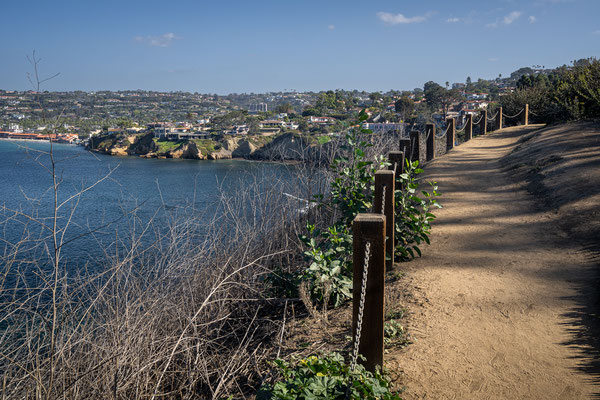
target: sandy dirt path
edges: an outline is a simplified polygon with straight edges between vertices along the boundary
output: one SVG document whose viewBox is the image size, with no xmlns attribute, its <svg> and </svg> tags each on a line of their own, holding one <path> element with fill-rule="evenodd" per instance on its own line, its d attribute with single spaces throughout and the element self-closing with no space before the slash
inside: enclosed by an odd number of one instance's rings
<svg viewBox="0 0 600 400">
<path fill-rule="evenodd" d="M 583 371 L 582 364 L 590 362 L 585 346 L 572 346 L 573 322 L 569 315 L 578 306 L 577 288 L 581 282 L 592 277 L 593 263 L 585 252 L 569 244 L 566 235 L 558 230 L 554 213 L 539 211 L 534 198 L 501 171 L 499 159 L 514 148 L 524 128 L 510 128 L 485 137 L 477 138 L 454 149 L 451 153 L 428 164 L 426 170 L 427 178 L 439 181 L 444 208 L 440 210 L 433 230 L 432 245 L 425 248 L 423 257 L 399 267 L 406 271 L 405 279 L 412 293 L 410 330 L 415 342 L 404 350 L 387 355 L 387 366 L 403 371 L 404 399 L 581 399 L 598 397 L 597 377 Z"/>
</svg>

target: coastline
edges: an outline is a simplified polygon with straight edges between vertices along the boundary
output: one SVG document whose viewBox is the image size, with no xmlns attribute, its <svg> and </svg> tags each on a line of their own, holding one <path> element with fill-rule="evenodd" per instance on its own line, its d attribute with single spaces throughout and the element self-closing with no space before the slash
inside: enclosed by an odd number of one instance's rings
<svg viewBox="0 0 600 400">
<path fill-rule="evenodd" d="M 77 146 L 77 144 L 69 142 L 56 141 L 52 141 L 47 139 L 24 139 L 8 138 L 0 137 L 0 140 L 14 142 L 34 142 L 49 143 L 66 144 L 73 145 Z"/>
</svg>

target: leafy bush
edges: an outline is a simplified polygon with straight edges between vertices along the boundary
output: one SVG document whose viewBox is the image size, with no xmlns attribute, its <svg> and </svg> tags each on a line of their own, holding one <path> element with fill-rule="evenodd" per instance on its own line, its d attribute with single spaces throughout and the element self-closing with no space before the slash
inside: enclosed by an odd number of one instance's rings
<svg viewBox="0 0 600 400">
<path fill-rule="evenodd" d="M 344 226 L 331 226 L 324 232 L 317 231 L 314 225 L 308 224 L 307 228 L 310 236 L 301 236 L 301 239 L 308 248 L 304 253 L 310 264 L 301 277 L 302 281 L 307 282 L 312 301 L 323 305 L 332 304 L 335 308 L 352 297 L 352 263 L 348 255 L 352 253 L 352 236 L 348 228 Z M 317 245 L 317 238 L 323 238 L 321 242 Z"/>
<path fill-rule="evenodd" d="M 435 218 L 431 208 L 442 208 L 437 199 L 441 195 L 435 182 L 430 183 L 431 191 L 423 190 L 419 191 L 420 183 L 417 175 L 424 171 L 418 167 L 418 160 L 411 162 L 407 160 L 405 170 L 396 181 L 395 202 L 395 207 L 398 213 L 395 226 L 395 256 L 402 261 L 413 259 L 416 255 L 421 256 L 422 252 L 419 246 L 424 242 L 430 244 L 429 236 L 431 229 L 431 223 Z"/>
<path fill-rule="evenodd" d="M 326 399 L 352 399 L 356 400 L 363 399 L 400 400 L 399 395 L 391 391 L 389 378 L 378 370 L 374 373 L 365 370 L 363 366 L 357 365 L 354 371 L 344 362 L 344 358 L 338 353 L 332 353 L 321 357 L 311 356 L 294 364 L 278 359 L 274 363 L 280 375 L 280 379 L 272 383 L 263 384 L 257 395 L 257 400 L 268 400 L 277 399 L 281 400 Z M 348 390 L 349 397 L 345 397 Z"/>
<path fill-rule="evenodd" d="M 337 223 L 347 226 L 351 226 L 353 219 L 360 213 L 368 212 L 372 206 L 374 187 L 374 175 L 377 170 L 389 165 L 383 156 L 376 157 L 374 161 L 368 161 L 365 152 L 371 145 L 359 133 L 371 134 L 369 130 L 358 131 L 358 129 L 351 129 L 345 136 L 346 141 L 343 147 L 344 153 L 349 155 L 338 157 L 333 161 L 331 168 L 334 173 L 334 179 L 331 185 L 331 190 L 328 198 L 321 195 L 317 196 L 317 200 L 323 205 L 327 205 L 335 207 L 341 215 Z M 359 118 L 361 122 L 368 117 L 363 111 Z"/>
<path fill-rule="evenodd" d="M 600 62 L 595 59 L 590 59 L 571 67 L 561 67 L 547 77 L 524 75 L 517 84 L 519 90 L 501 97 L 500 102 L 507 114 L 515 114 L 521 110 L 525 104 L 529 104 L 532 112 L 532 120 L 543 122 L 554 122 L 586 118 L 600 117 Z"/>
<path fill-rule="evenodd" d="M 352 242 L 351 223 L 359 213 L 369 212 L 372 206 L 374 191 L 374 175 L 377 170 L 388 165 L 383 156 L 372 161 L 367 160 L 365 150 L 372 145 L 361 138 L 361 134 L 369 134 L 371 131 L 360 131 L 355 128 L 349 130 L 345 137 L 344 152 L 347 155 L 336 158 L 331 165 L 334 175 L 329 195 L 315 195 L 315 201 L 321 206 L 335 210 L 339 217 L 333 225 L 322 231 L 316 229 L 314 225 L 307 224 L 309 235 L 300 237 L 308 249 L 304 254 L 309 264 L 302 276 L 302 280 L 308 283 L 312 301 L 323 305 L 332 304 L 336 307 L 352 297 Z M 363 111 L 358 118 L 362 121 L 368 117 Z"/>
</svg>

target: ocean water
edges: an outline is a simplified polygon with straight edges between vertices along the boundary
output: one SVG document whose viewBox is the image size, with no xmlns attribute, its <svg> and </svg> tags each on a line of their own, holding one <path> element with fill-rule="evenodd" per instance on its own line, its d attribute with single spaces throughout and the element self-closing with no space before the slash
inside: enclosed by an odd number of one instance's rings
<svg viewBox="0 0 600 400">
<path fill-rule="evenodd" d="M 148 240 L 167 224 L 167 220 L 174 214 L 191 218 L 201 214 L 208 222 L 218 210 L 218 201 L 221 193 L 234 197 L 245 183 L 257 182 L 261 185 L 273 185 L 277 182 L 289 182 L 294 172 L 294 166 L 237 160 L 200 161 L 196 160 L 146 159 L 135 157 L 116 157 L 91 153 L 79 146 L 60 144 L 54 144 L 52 149 L 58 186 L 58 204 L 65 202 L 59 210 L 59 226 L 69 225 L 64 238 L 67 243 L 62 250 L 62 259 L 70 269 L 101 262 L 106 247 L 117 238 L 127 237 L 132 230 L 139 229 L 150 220 L 154 221 L 153 231 L 148 234 Z M 41 243 L 49 243 L 48 233 L 53 214 L 54 196 L 50 144 L 45 142 L 16 142 L 0 140 L 0 208 L 0 255 L 9 253 L 17 242 L 23 243 L 22 250 L 38 256 L 46 251 Z M 70 198 L 83 190 L 83 195 Z"/>
</svg>

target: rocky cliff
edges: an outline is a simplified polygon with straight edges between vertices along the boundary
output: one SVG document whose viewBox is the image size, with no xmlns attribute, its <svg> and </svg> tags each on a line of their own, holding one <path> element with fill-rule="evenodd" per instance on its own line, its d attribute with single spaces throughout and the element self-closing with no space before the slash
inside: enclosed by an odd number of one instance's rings
<svg viewBox="0 0 600 400">
<path fill-rule="evenodd" d="M 305 160 L 315 161 L 321 159 L 327 151 L 328 145 L 319 145 L 317 139 L 294 133 L 286 133 L 273 138 L 260 136 L 228 137 L 220 137 L 213 139 L 197 139 L 178 141 L 164 141 L 155 139 L 152 133 L 135 135 L 99 135 L 91 137 L 87 146 L 89 150 L 111 155 L 120 156 L 128 155 L 149 158 L 174 158 L 208 160 L 239 158 L 261 160 L 277 160 L 282 161 Z"/>
</svg>

